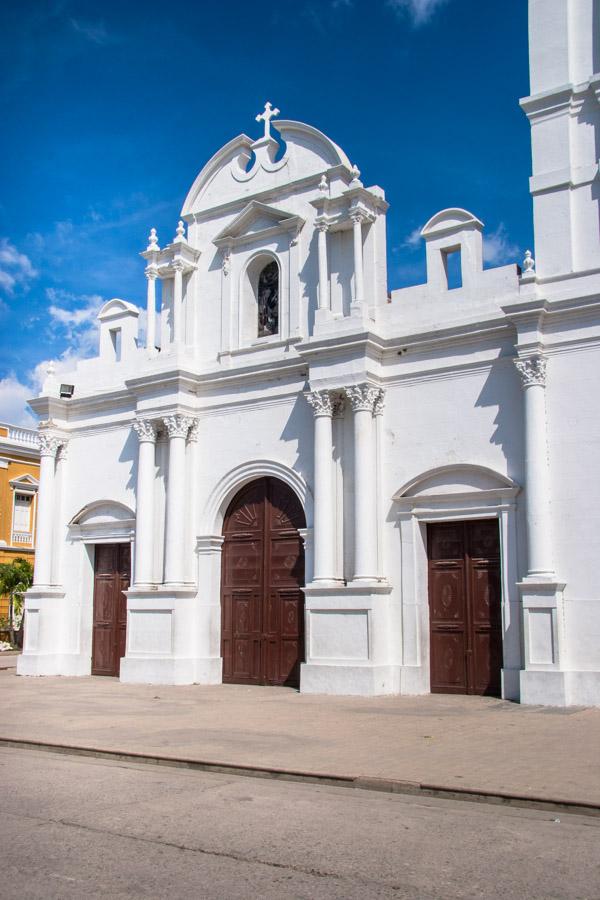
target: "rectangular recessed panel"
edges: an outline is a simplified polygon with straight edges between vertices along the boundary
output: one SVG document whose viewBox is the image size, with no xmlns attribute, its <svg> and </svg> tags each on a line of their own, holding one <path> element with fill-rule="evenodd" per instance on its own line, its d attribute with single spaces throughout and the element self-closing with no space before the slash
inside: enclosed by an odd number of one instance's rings
<svg viewBox="0 0 600 900">
<path fill-rule="evenodd" d="M 366 610 L 311 610 L 310 615 L 310 656 L 314 659 L 367 660 L 369 656 L 368 614 Z"/>
<path fill-rule="evenodd" d="M 34 651 L 38 649 L 39 643 L 40 613 L 38 609 L 27 609 L 25 613 L 25 647 L 26 651 Z"/>
<path fill-rule="evenodd" d="M 256 586 L 261 583 L 263 546 L 262 541 L 252 540 L 233 540 L 226 545 L 224 571 L 227 585 L 231 587 Z"/>
<path fill-rule="evenodd" d="M 431 634 L 431 683 L 432 691 L 441 690 L 465 692 L 467 687 L 466 678 L 465 649 L 464 634 L 460 632 L 438 632 Z"/>
<path fill-rule="evenodd" d="M 129 635 L 128 644 L 130 653 L 159 654 L 170 655 L 172 651 L 172 622 L 173 618 L 171 610 L 154 610 L 131 610 L 129 620 Z"/>
</svg>

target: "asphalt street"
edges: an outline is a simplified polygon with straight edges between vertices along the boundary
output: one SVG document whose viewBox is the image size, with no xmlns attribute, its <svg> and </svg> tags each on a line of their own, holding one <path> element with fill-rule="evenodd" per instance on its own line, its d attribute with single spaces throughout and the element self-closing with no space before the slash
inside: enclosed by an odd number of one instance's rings
<svg viewBox="0 0 600 900">
<path fill-rule="evenodd" d="M 226 898 L 424 898 L 503 897 L 510 898 L 600 898 L 600 819 L 444 800 L 433 800 L 347 789 L 202 773 L 145 765 L 102 761 L 28 750 L 0 749 L 0 787 L 2 799 L 2 898 Z"/>
</svg>

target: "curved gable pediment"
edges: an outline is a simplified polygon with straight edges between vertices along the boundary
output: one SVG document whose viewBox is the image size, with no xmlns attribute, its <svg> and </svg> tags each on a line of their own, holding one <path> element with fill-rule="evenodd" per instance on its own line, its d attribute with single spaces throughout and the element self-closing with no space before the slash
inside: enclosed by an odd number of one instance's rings
<svg viewBox="0 0 600 900">
<path fill-rule="evenodd" d="M 409 481 L 393 495 L 393 500 L 398 501 L 444 495 L 461 494 L 487 492 L 510 491 L 516 493 L 518 485 L 508 477 L 486 467 L 472 464 L 457 464 L 438 467 L 422 473 Z"/>
<path fill-rule="evenodd" d="M 133 521 L 135 518 L 135 513 L 126 505 L 116 501 L 106 500 L 98 500 L 90 503 L 83 507 L 69 522 L 70 526 L 76 525 L 83 526 L 106 524 L 115 524 Z"/>
<path fill-rule="evenodd" d="M 342 165 L 350 171 L 353 167 L 344 151 L 327 136 L 312 126 L 290 120 L 277 120 L 272 123 L 273 130 L 279 134 L 285 143 L 285 149 L 281 158 L 277 158 L 281 146 L 273 136 L 253 141 L 245 134 L 240 135 L 229 142 L 211 158 L 198 175 L 188 193 L 183 205 L 181 215 L 188 218 L 222 205 L 298 179 L 319 176 L 330 168 Z"/>
</svg>

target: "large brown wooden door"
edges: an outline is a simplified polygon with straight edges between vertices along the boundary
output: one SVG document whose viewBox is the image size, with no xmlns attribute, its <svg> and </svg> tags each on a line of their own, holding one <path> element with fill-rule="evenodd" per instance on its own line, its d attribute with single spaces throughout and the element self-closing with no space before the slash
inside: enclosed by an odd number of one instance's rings
<svg viewBox="0 0 600 900">
<path fill-rule="evenodd" d="M 502 641 L 501 618 L 500 553 L 498 525 L 496 520 L 428 524 L 431 692 L 480 694 L 501 696 Z"/>
<path fill-rule="evenodd" d="M 227 683 L 262 684 L 299 686 L 300 664 L 303 658 L 304 618 L 304 548 L 298 529 L 305 526 L 303 510 L 297 497 L 288 486 L 274 478 L 264 478 L 253 482 L 241 490 L 232 501 L 225 517 L 221 583 L 223 680 Z"/>
<path fill-rule="evenodd" d="M 126 645 L 126 598 L 123 592 L 129 588 L 131 563 L 129 543 L 119 544 L 99 544 L 95 546 L 93 621 L 92 658 L 92 675 L 119 676 L 120 660 L 125 655 Z"/>
</svg>

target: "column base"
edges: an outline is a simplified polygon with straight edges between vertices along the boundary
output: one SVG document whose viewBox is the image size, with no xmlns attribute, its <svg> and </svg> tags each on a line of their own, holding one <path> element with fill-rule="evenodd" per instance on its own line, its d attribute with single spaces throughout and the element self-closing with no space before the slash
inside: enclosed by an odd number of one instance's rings
<svg viewBox="0 0 600 900">
<path fill-rule="evenodd" d="M 600 707 L 600 671 L 525 671 L 520 672 L 521 703 L 531 705 L 554 706 L 558 707 L 573 706 L 591 706 Z"/>
<path fill-rule="evenodd" d="M 215 642 L 211 644 L 209 638 L 214 629 L 214 611 L 212 607 L 200 604 L 196 586 L 177 584 L 146 587 L 137 584 L 127 592 L 127 643 L 126 656 L 121 660 L 120 681 L 128 683 L 170 684 L 217 684 L 222 682 L 222 660 Z"/>
<path fill-rule="evenodd" d="M 89 676 L 91 671 L 91 662 L 89 657 L 85 657 L 80 654 L 68 653 L 46 653 L 24 652 L 17 658 L 17 676 L 49 676 L 82 677 Z"/>
<path fill-rule="evenodd" d="M 222 658 L 201 659 L 197 658 L 181 658 L 156 656 L 136 657 L 127 656 L 121 660 L 120 681 L 124 683 L 139 684 L 183 685 L 188 684 L 213 685 L 222 683 Z"/>
<path fill-rule="evenodd" d="M 334 665 L 327 665 L 312 663 L 305 663 L 301 665 L 300 688 L 301 693 L 320 694 L 373 696 L 399 693 L 400 667 L 388 665 L 381 666 L 365 665 L 347 665 L 342 663 Z"/>
<path fill-rule="evenodd" d="M 306 661 L 301 668 L 300 691 L 308 693 L 322 693 L 371 695 L 397 693 L 399 689 L 399 667 L 391 664 L 388 656 L 389 610 L 390 586 L 383 582 L 354 582 L 348 585 L 313 581 L 305 587 L 306 605 Z"/>
<path fill-rule="evenodd" d="M 520 593 L 523 613 L 523 630 L 525 670 L 558 670 L 560 666 L 561 630 L 563 594 L 565 583 L 560 582 L 553 576 L 544 577 L 535 575 L 527 577 L 516 584 Z"/>
<path fill-rule="evenodd" d="M 333 314 L 331 310 L 327 308 L 318 308 L 315 312 L 315 326 L 317 327 L 332 321 L 333 317 Z"/>
</svg>

